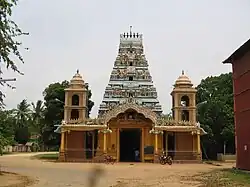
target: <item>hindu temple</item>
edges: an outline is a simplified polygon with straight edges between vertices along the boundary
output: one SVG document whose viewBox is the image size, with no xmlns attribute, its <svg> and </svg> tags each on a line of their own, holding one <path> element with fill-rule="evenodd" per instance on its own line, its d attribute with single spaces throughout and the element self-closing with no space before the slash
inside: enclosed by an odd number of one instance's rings
<svg viewBox="0 0 250 187">
<path fill-rule="evenodd" d="M 174 161 L 191 161 L 200 162 L 202 158 L 200 140 L 200 136 L 207 133 L 200 126 L 196 119 L 196 90 L 190 80 L 183 71 L 174 84 L 171 94 L 172 98 L 172 118 L 163 114 L 162 107 L 157 98 L 157 91 L 154 85 L 152 77 L 149 70 L 149 64 L 144 53 L 143 44 L 143 35 L 138 33 L 131 32 L 120 34 L 120 42 L 118 51 L 110 77 L 109 82 L 105 89 L 102 102 L 99 107 L 98 117 L 92 119 L 87 117 L 88 85 L 82 77 L 78 70 L 70 82 L 69 88 L 65 89 L 64 121 L 57 127 L 56 132 L 61 133 L 61 140 L 59 160 L 72 162 L 77 161 L 98 161 L 105 154 L 112 156 L 118 162 L 157 162 L 159 154 L 164 151 L 173 158 Z M 135 150 L 139 153 L 138 159 L 135 158 Z"/>
</svg>

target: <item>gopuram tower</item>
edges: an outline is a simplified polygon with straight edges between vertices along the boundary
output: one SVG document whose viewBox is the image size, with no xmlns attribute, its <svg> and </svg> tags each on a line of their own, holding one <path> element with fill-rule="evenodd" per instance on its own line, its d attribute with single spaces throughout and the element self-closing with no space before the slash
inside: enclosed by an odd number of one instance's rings
<svg viewBox="0 0 250 187">
<path fill-rule="evenodd" d="M 102 116 L 104 113 L 118 105 L 128 102 L 132 102 L 137 104 L 143 107 L 149 108 L 158 115 L 162 115 L 162 108 L 157 98 L 157 93 L 156 89 L 153 84 L 153 81 L 148 68 L 149 65 L 146 59 L 143 48 L 143 41 L 142 34 L 134 33 L 133 34 L 130 29 L 130 33 L 124 33 L 120 35 L 120 42 L 119 47 L 118 54 L 114 63 L 113 69 L 111 73 L 109 82 L 105 90 L 102 103 L 100 104 L 99 111 L 99 116 Z"/>
</svg>

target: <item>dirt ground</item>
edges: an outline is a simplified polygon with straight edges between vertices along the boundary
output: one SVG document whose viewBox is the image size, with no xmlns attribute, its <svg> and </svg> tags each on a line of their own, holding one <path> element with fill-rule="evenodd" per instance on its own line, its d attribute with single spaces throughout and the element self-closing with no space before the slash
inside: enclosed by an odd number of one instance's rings
<svg viewBox="0 0 250 187">
<path fill-rule="evenodd" d="M 2 172 L 0 176 L 0 187 L 23 187 L 28 186 L 28 185 L 33 183 L 34 181 L 28 177 L 27 176 L 23 176 L 18 174 L 7 172 Z"/>
<path fill-rule="evenodd" d="M 0 187 L 8 186 L 20 183 L 22 182 L 19 176 L 11 173 L 2 173 L 4 174 L 0 175 Z"/>
<path fill-rule="evenodd" d="M 12 172 L 31 177 L 34 183 L 30 187 L 60 187 L 64 186 L 81 187 L 79 186 L 89 187 L 89 180 L 93 174 L 93 170 L 97 169 L 104 172 L 99 172 L 100 174 L 98 185 L 95 187 L 155 187 L 153 186 L 161 187 L 165 186 L 178 187 L 191 187 L 200 186 L 199 182 L 192 180 L 192 176 L 210 171 L 214 169 L 231 168 L 234 164 L 224 164 L 221 166 L 216 166 L 205 164 L 174 164 L 171 166 L 167 165 L 136 163 L 133 164 L 129 163 L 120 163 L 112 165 L 85 163 L 58 163 L 46 162 L 38 160 L 32 160 L 29 158 L 35 154 L 20 154 L 18 155 L 7 155 L 0 158 L 0 163 L 4 171 Z M 8 178 L 3 180 L 0 179 L 1 187 L 5 185 L 2 181 L 8 181 Z M 16 176 L 12 176 L 15 177 L 10 181 L 14 181 Z M 99 176 L 96 172 L 94 176 Z"/>
</svg>

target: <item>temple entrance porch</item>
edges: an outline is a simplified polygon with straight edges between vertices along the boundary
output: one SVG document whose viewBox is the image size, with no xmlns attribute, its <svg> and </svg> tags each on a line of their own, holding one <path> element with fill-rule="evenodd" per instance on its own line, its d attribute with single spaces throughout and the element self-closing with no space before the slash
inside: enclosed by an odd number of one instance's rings
<svg viewBox="0 0 250 187">
<path fill-rule="evenodd" d="M 139 161 L 144 162 L 144 150 L 145 144 L 152 145 L 152 138 L 153 138 L 149 132 L 152 127 L 152 121 L 144 116 L 143 114 L 139 113 L 135 110 L 131 109 L 127 109 L 111 119 L 108 123 L 112 133 L 107 134 L 107 154 L 111 155 L 114 158 L 119 162 L 132 162 Z M 138 157 L 135 157 L 135 153 L 139 154 Z M 102 141 L 102 135 L 98 138 Z M 146 142 L 146 138 L 148 138 L 149 142 Z M 101 149 L 102 149 L 101 143 L 100 145 Z"/>
</svg>

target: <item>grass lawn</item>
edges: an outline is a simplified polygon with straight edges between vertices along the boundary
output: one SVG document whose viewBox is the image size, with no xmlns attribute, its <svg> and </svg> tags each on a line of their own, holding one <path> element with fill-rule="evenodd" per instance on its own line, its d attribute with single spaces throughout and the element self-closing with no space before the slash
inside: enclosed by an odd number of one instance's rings
<svg viewBox="0 0 250 187">
<path fill-rule="evenodd" d="M 44 160 L 56 161 L 58 159 L 59 155 L 58 153 L 50 153 L 46 154 L 39 154 L 32 157 L 33 158 L 37 159 Z"/>
<path fill-rule="evenodd" d="M 229 179 L 238 183 L 248 184 L 246 185 L 250 186 L 250 172 L 247 172 L 235 169 L 229 169 L 231 170 L 227 170 L 223 171 L 226 173 L 224 173 L 225 177 L 229 178 Z"/>
<path fill-rule="evenodd" d="M 245 172 L 240 170 L 234 169 L 225 169 L 221 170 L 215 170 L 209 173 L 198 177 L 201 177 L 204 184 L 203 186 L 206 187 L 238 187 L 242 186 L 246 187 L 250 187 L 250 172 Z"/>
<path fill-rule="evenodd" d="M 13 152 L 3 152 L 3 155 L 8 155 L 13 154 Z"/>
</svg>

